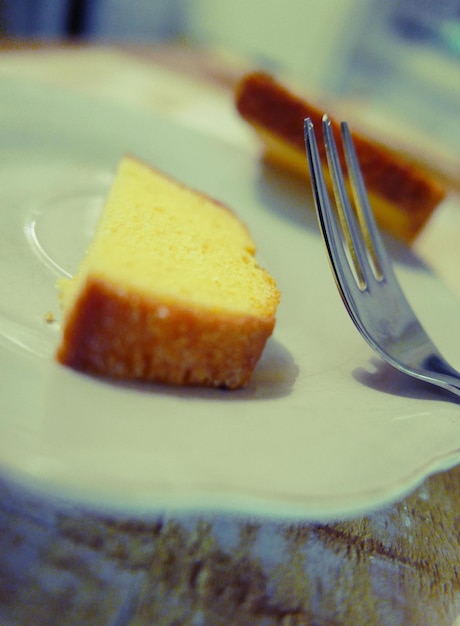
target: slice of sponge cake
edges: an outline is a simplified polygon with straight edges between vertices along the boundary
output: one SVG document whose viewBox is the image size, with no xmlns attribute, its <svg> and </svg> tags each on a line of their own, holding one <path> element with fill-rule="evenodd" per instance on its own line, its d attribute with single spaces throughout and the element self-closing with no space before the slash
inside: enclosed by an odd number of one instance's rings
<svg viewBox="0 0 460 626">
<path fill-rule="evenodd" d="M 63 279 L 59 285 L 63 319 L 63 335 L 56 357 L 60 362 L 82 371 L 123 379 L 147 379 L 177 385 L 201 385 L 237 388 L 247 384 L 275 324 L 275 315 L 280 295 L 274 280 L 254 259 L 255 246 L 245 226 L 230 209 L 208 197 L 182 185 L 134 158 L 126 156 L 121 163 L 92 242 L 77 274 L 71 279 Z"/>
<path fill-rule="evenodd" d="M 435 209 L 445 196 L 445 190 L 442 184 L 428 172 L 382 145 L 361 134 L 352 133 L 372 205 L 380 226 L 398 238 L 410 244 L 422 230 Z M 238 84 L 235 95 L 237 111 L 248 122 L 261 138 L 267 160 L 274 162 L 287 169 L 304 177 L 308 174 L 303 132 L 303 120 L 309 116 L 317 128 L 321 128 L 321 121 L 324 111 L 271 76 L 264 73 L 254 72 L 244 76 Z M 324 146 L 319 142 L 321 160 L 326 161 Z M 332 117 L 332 126 L 337 133 L 338 124 Z"/>
</svg>

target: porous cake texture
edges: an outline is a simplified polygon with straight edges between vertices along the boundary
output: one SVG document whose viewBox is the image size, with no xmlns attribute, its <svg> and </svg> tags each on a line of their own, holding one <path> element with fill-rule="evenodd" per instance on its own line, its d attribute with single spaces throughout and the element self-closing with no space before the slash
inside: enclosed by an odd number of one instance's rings
<svg viewBox="0 0 460 626">
<path fill-rule="evenodd" d="M 63 320 L 62 340 L 56 358 L 64 364 L 85 372 L 123 379 L 145 379 L 176 385 L 205 385 L 234 389 L 247 384 L 274 326 L 280 295 L 274 280 L 256 261 L 254 243 L 246 227 L 233 211 L 211 198 L 183 185 L 135 158 L 127 155 L 121 163 L 93 239 L 76 275 L 59 283 Z"/>
</svg>

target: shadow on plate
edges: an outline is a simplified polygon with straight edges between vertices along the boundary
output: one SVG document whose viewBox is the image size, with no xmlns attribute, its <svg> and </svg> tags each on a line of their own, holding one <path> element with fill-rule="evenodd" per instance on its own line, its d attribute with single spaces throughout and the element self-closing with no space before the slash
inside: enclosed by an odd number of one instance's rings
<svg viewBox="0 0 460 626">
<path fill-rule="evenodd" d="M 261 161 L 257 188 L 259 197 L 264 206 L 273 212 L 280 214 L 287 220 L 302 228 L 306 228 L 319 235 L 318 223 L 314 207 L 314 202 L 309 181 L 307 177 L 303 180 L 297 176 L 265 161 Z"/>
<path fill-rule="evenodd" d="M 400 265 L 415 269 L 416 270 L 432 273 L 431 268 L 411 249 L 401 241 L 399 241 L 387 233 L 381 233 L 382 239 L 387 251 L 394 262 Z"/>
<path fill-rule="evenodd" d="M 442 388 L 434 386 L 421 380 L 416 379 L 398 370 L 379 358 L 374 358 L 369 361 L 369 368 L 362 367 L 355 369 L 352 374 L 354 379 L 360 383 L 379 392 L 402 397 L 415 399 L 443 401 L 459 403 L 460 399 Z"/>
</svg>

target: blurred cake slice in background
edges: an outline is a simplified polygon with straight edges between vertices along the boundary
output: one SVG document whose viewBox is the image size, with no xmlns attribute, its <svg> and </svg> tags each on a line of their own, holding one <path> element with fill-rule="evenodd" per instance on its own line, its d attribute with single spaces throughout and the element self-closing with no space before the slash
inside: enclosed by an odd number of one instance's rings
<svg viewBox="0 0 460 626">
<path fill-rule="evenodd" d="M 389 147 L 362 134 L 352 133 L 373 208 L 380 227 L 406 243 L 411 244 L 424 227 L 435 210 L 444 198 L 446 193 L 443 185 L 437 178 L 420 166 L 405 158 Z M 321 120 L 324 113 L 328 113 L 332 120 L 334 131 L 338 131 L 339 122 L 330 113 L 319 108 L 270 75 L 255 71 L 244 76 L 237 86 L 235 96 L 236 106 L 239 113 L 251 126 L 261 139 L 266 160 L 279 165 L 301 176 L 308 176 L 308 166 L 305 151 L 303 131 L 303 122 L 306 117 L 311 118 L 317 130 L 321 132 Z M 322 141 L 318 141 L 321 158 L 325 162 L 325 153 Z"/>
</svg>

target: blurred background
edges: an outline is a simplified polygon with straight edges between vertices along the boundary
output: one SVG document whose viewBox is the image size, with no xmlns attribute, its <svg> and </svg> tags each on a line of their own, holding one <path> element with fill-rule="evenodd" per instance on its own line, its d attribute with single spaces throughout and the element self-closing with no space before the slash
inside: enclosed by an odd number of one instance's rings
<svg viewBox="0 0 460 626">
<path fill-rule="evenodd" d="M 4 37 L 49 40 L 66 38 L 129 43 L 172 42 L 224 49 L 249 60 L 262 69 L 294 76 L 308 87 L 363 103 L 363 114 L 374 115 L 376 110 L 412 126 L 424 129 L 427 135 L 441 140 L 456 155 L 460 155 L 460 0 L 291 0 L 136 0 L 0 0 L 0 35 Z"/>
</svg>

